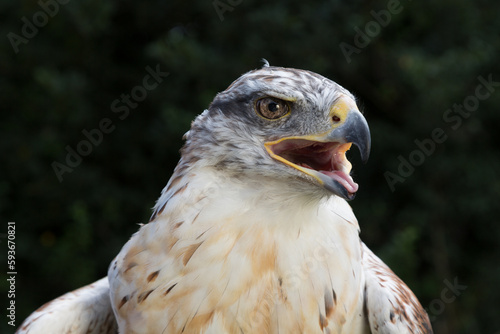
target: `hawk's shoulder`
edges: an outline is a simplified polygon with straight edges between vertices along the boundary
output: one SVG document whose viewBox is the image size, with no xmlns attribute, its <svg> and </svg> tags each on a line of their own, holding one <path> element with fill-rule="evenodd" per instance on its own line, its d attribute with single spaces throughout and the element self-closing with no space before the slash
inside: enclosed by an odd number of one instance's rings
<svg viewBox="0 0 500 334">
<path fill-rule="evenodd" d="M 403 281 L 363 243 L 363 265 L 366 277 L 365 294 L 365 307 L 366 313 L 372 333 L 402 333 L 425 334 L 433 333 L 429 318 L 426 312 L 421 305 L 416 297 Z"/>
<path fill-rule="evenodd" d="M 111 308 L 109 294 L 109 286 L 107 278 L 103 278 L 94 283 L 68 293 L 42 306 L 28 317 L 17 330 L 16 334 L 43 334 L 47 333 L 74 334 L 84 333 L 91 334 L 114 334 L 118 333 L 116 321 Z"/>
</svg>

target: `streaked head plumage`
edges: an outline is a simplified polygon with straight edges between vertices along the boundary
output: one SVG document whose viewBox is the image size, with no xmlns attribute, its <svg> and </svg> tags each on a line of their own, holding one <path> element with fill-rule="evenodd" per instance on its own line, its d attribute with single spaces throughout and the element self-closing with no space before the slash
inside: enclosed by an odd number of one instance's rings
<svg viewBox="0 0 500 334">
<path fill-rule="evenodd" d="M 236 80 L 225 90 L 217 95 L 207 110 L 194 121 L 188 134 L 184 154 L 193 156 L 204 165 L 223 169 L 229 174 L 247 175 L 253 177 L 270 178 L 287 182 L 300 182 L 304 189 L 336 194 L 350 200 L 358 188 L 349 175 L 351 166 L 344 155 L 349 145 L 344 145 L 352 142 L 359 147 L 364 159 L 368 156 L 370 144 L 369 130 L 364 118 L 357 109 L 353 95 L 344 88 L 333 81 L 313 72 L 297 69 L 269 66 L 265 64 L 262 68 L 248 72 Z"/>
</svg>

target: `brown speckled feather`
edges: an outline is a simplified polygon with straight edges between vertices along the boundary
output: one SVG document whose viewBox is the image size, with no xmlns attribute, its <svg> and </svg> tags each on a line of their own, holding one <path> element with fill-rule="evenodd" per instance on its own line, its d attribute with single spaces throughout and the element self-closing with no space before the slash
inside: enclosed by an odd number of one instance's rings
<svg viewBox="0 0 500 334">
<path fill-rule="evenodd" d="M 366 288 L 365 303 L 371 330 L 373 334 L 378 333 L 382 334 L 387 333 L 400 333 L 429 334 L 433 332 L 428 315 L 412 292 L 403 281 L 396 276 L 390 268 L 386 265 L 363 244 L 363 265 L 365 270 L 366 280 Z"/>
<path fill-rule="evenodd" d="M 16 334 L 41 334 L 45 333 L 60 334 L 118 334 L 118 329 L 117 324 L 111 308 L 109 294 L 109 287 L 107 278 L 103 278 L 97 282 L 68 293 L 44 305 L 37 310 L 26 319 L 17 330 Z"/>
</svg>

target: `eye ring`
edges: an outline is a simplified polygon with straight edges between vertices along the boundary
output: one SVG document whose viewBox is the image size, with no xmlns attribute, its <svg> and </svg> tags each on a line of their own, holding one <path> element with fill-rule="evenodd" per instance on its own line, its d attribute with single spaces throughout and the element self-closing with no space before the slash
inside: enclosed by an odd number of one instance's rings
<svg viewBox="0 0 500 334">
<path fill-rule="evenodd" d="M 291 109 L 288 102 L 277 98 L 269 97 L 263 97 L 265 98 L 258 99 L 255 103 L 255 108 L 258 115 L 269 120 L 276 120 L 285 116 L 289 114 Z"/>
</svg>

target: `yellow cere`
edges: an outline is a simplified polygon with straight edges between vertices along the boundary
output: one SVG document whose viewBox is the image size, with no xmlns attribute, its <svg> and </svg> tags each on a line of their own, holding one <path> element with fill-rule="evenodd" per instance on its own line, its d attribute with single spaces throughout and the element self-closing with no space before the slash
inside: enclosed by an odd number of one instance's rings
<svg viewBox="0 0 500 334">
<path fill-rule="evenodd" d="M 334 118 L 333 117 L 333 116 L 337 116 L 340 120 L 338 123 L 334 123 L 334 127 L 336 127 L 343 123 L 346 120 L 348 112 L 351 110 L 356 110 L 358 109 L 354 100 L 349 97 L 345 95 L 343 95 L 338 99 L 337 99 L 330 109 L 330 119 Z"/>
</svg>

